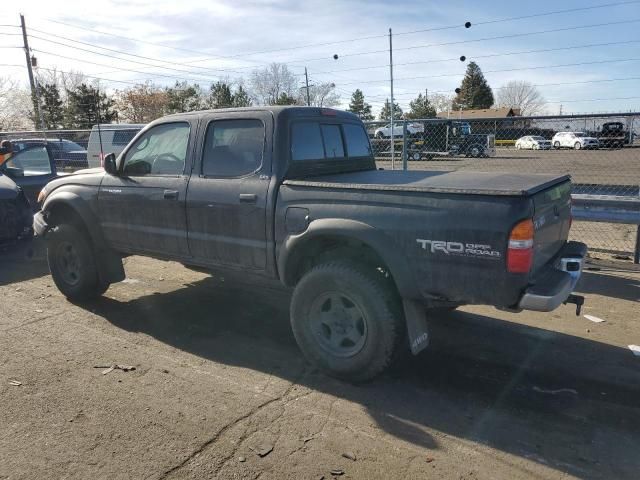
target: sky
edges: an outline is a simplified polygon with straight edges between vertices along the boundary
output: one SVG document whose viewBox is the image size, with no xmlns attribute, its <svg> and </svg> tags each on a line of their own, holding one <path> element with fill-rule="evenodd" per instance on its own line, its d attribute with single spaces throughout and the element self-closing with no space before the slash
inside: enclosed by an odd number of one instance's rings
<svg viewBox="0 0 640 480">
<path fill-rule="evenodd" d="M 291 0 L 152 0 L 51 1 L 22 0 L 13 6 L 6 1 L 0 14 L 0 75 L 28 84 L 27 73 L 19 26 L 19 13 L 24 14 L 32 53 L 38 58 L 38 68 L 79 71 L 101 79 L 99 85 L 111 91 L 149 80 L 162 86 L 185 80 L 205 86 L 220 79 L 248 81 L 251 71 L 273 62 L 285 63 L 304 85 L 304 67 L 308 68 L 310 83 L 333 82 L 345 108 L 353 91 L 359 87 L 376 112 L 390 95 L 389 68 L 389 27 L 393 33 L 394 96 L 403 109 L 421 92 L 452 94 L 463 78 L 468 61 L 477 62 L 495 93 L 509 80 L 526 80 L 537 86 L 547 102 L 544 109 L 548 114 L 640 111 L 640 1 L 589 0 L 520 2 L 506 1 L 462 1 L 434 2 L 414 0 L 325 0 L 318 2 Z"/>
</svg>

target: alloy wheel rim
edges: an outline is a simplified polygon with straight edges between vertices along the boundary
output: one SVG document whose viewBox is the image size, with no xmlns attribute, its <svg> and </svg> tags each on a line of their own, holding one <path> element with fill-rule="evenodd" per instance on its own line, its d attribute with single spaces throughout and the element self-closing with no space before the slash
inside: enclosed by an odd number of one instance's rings
<svg viewBox="0 0 640 480">
<path fill-rule="evenodd" d="M 321 348 L 331 355 L 339 357 L 352 357 L 361 351 L 366 342 L 368 334 L 367 321 L 362 309 L 350 296 L 342 292 L 327 292 L 316 298 L 311 305 L 309 317 L 313 334 Z"/>
<path fill-rule="evenodd" d="M 66 283 L 73 286 L 79 284 L 81 273 L 81 262 L 77 251 L 73 244 L 69 242 L 63 242 L 57 247 L 56 258 L 56 262 L 58 269 Z"/>
</svg>

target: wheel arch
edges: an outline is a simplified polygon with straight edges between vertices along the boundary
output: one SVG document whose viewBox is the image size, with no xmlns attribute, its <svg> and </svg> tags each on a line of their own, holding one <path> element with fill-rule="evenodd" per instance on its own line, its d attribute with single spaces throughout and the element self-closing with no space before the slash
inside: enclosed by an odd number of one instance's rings
<svg viewBox="0 0 640 480">
<path fill-rule="evenodd" d="M 294 286 L 308 269 L 325 259 L 340 257 L 362 260 L 368 263 L 377 263 L 389 273 L 401 297 L 414 297 L 418 295 L 415 282 L 408 261 L 398 252 L 403 251 L 387 235 L 365 223 L 353 220 L 337 219 L 321 219 L 312 222 L 304 233 L 287 237 L 283 243 L 279 253 L 278 266 L 281 281 L 288 286 Z"/>
<path fill-rule="evenodd" d="M 46 199 L 41 209 L 45 214 L 50 225 L 53 226 L 59 223 L 64 219 L 71 219 L 71 221 L 86 231 L 95 246 L 100 248 L 105 246 L 104 238 L 97 218 L 85 200 L 79 195 L 73 192 L 67 191 L 55 192 Z"/>
<path fill-rule="evenodd" d="M 69 191 L 52 192 L 41 207 L 46 216 L 49 226 L 55 226 L 63 221 L 69 221 L 85 232 L 91 241 L 94 250 L 97 254 L 98 273 L 101 280 L 106 283 L 112 283 L 120 281 L 126 278 L 120 254 L 108 247 L 97 217 L 85 199 L 76 193 Z"/>
</svg>

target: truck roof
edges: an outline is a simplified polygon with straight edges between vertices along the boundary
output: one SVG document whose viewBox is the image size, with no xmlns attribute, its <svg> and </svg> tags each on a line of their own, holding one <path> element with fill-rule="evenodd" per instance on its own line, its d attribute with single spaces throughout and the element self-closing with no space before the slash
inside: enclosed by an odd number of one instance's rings
<svg viewBox="0 0 640 480">
<path fill-rule="evenodd" d="M 331 108 L 326 108 L 303 106 L 279 106 L 257 106 L 216 109 L 203 110 L 172 114 L 159 119 L 193 116 L 216 113 L 255 112 L 271 112 L 276 117 L 283 115 L 291 117 L 300 116 L 322 116 L 359 120 L 357 116 L 350 112 Z"/>
</svg>

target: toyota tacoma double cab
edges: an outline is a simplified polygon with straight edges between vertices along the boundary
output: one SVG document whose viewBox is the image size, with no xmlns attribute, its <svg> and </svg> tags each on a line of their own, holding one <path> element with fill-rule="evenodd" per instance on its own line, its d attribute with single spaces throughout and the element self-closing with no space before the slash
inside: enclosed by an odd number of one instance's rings
<svg viewBox="0 0 640 480">
<path fill-rule="evenodd" d="M 47 241 L 49 266 L 56 285 L 69 299 L 80 300 L 101 295 L 111 284 L 125 279 L 122 257 L 133 254 L 177 261 L 191 268 L 228 276 L 234 272 L 263 283 L 265 277 L 291 287 L 290 318 L 295 339 L 307 359 L 328 373 L 354 382 L 376 377 L 402 351 L 420 352 L 429 342 L 428 320 L 431 309 L 452 309 L 465 304 L 486 304 L 513 311 L 550 311 L 567 302 L 579 304 L 583 298 L 571 293 L 581 273 L 586 245 L 567 241 L 571 223 L 570 180 L 567 176 L 471 172 L 377 170 L 365 126 L 355 115 L 338 110 L 307 107 L 251 107 L 171 115 L 154 121 L 142 129 L 118 157 L 106 155 L 103 169 L 96 169 L 54 180 L 39 194 L 41 209 L 34 217 L 35 231 Z"/>
</svg>

